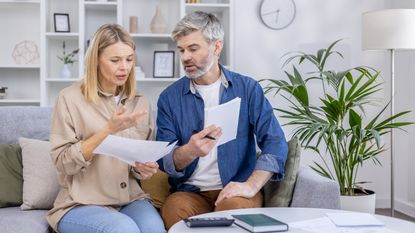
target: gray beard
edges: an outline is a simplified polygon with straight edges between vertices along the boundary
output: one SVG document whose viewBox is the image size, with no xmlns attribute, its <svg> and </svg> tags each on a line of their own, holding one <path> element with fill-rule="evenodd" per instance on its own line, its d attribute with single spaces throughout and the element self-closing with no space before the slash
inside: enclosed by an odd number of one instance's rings
<svg viewBox="0 0 415 233">
<path fill-rule="evenodd" d="M 195 71 L 191 73 L 185 71 L 186 75 L 190 78 L 194 80 L 195 79 L 197 79 L 201 77 L 209 71 L 212 67 L 214 63 L 213 54 L 212 55 L 210 58 L 210 63 L 206 66 L 202 68 L 200 68 Z"/>
</svg>

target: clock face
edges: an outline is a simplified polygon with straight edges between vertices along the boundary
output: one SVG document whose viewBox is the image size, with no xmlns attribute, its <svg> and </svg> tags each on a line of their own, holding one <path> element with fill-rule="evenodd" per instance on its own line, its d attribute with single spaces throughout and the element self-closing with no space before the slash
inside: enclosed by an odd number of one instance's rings
<svg viewBox="0 0 415 233">
<path fill-rule="evenodd" d="M 294 0 L 263 0 L 260 7 L 260 16 L 264 24 L 268 27 L 276 30 L 283 29 L 289 26 L 293 21 L 295 17 L 296 13 L 296 8 Z"/>
</svg>

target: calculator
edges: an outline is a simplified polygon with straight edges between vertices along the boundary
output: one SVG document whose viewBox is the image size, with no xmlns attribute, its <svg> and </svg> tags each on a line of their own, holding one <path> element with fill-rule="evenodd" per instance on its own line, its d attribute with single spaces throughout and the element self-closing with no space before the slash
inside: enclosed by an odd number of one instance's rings
<svg viewBox="0 0 415 233">
<path fill-rule="evenodd" d="M 196 218 L 188 218 L 184 219 L 185 224 L 189 227 L 212 227 L 231 226 L 234 221 L 234 219 L 223 217 L 200 217 Z"/>
</svg>

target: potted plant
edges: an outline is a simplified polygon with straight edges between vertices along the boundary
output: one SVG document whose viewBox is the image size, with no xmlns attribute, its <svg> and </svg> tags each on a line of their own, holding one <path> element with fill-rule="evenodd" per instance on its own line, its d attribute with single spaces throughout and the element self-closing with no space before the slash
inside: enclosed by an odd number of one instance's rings
<svg viewBox="0 0 415 233">
<path fill-rule="evenodd" d="M 326 68 L 328 59 L 336 55 L 343 58 L 342 53 L 332 50 L 340 40 L 337 40 L 327 48 L 318 50 L 316 54 L 299 53 L 291 53 L 282 67 L 292 64 L 292 72 L 285 71 L 288 80 L 280 79 L 266 79 L 260 81 L 269 81 L 268 85 L 264 87 L 265 93 L 273 92 L 281 96 L 289 102 L 287 108 L 273 108 L 281 113 L 280 117 L 287 120 L 286 124 L 294 127 L 293 136 L 298 136 L 302 147 L 316 152 L 319 156 L 321 162 L 314 161 L 310 167 L 319 174 L 338 182 L 342 196 L 354 196 L 370 193 L 364 189 L 360 185 L 367 182 L 357 181 L 358 169 L 362 167 L 365 161 L 372 161 L 376 164 L 381 164 L 377 157 L 386 149 L 381 142 L 381 136 L 390 133 L 391 129 L 399 129 L 413 123 L 398 121 L 398 118 L 410 112 L 408 110 L 392 116 L 382 117 L 389 104 L 383 107 L 374 117 L 370 117 L 365 114 L 365 106 L 374 104 L 377 100 L 375 94 L 381 90 L 380 73 L 372 68 L 361 66 L 337 72 Z M 320 83 L 322 91 L 317 103 L 311 103 L 309 96 L 310 84 L 316 82 Z M 306 62 L 310 62 L 315 70 L 311 72 L 300 72 L 300 67 Z M 373 196 L 373 211 L 374 211 L 375 198 Z"/>
<path fill-rule="evenodd" d="M 60 77 L 65 78 L 69 78 L 72 76 L 68 65 L 76 62 L 75 57 L 75 56 L 79 51 L 79 49 L 76 49 L 71 52 L 67 54 L 66 51 L 66 45 L 64 40 L 62 43 L 63 53 L 62 51 L 62 56 L 57 56 L 64 64 L 60 72 Z"/>
</svg>

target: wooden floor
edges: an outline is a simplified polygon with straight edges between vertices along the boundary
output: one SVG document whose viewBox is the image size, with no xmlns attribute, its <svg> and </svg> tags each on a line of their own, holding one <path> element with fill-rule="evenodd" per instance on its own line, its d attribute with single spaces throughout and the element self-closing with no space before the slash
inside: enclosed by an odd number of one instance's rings
<svg viewBox="0 0 415 233">
<path fill-rule="evenodd" d="M 397 218 L 403 219 L 409 221 L 415 222 L 415 218 L 408 216 L 402 213 L 395 210 L 395 214 L 394 217 Z M 375 213 L 381 215 L 390 216 L 391 214 L 391 213 L 390 209 L 376 209 Z"/>
</svg>

